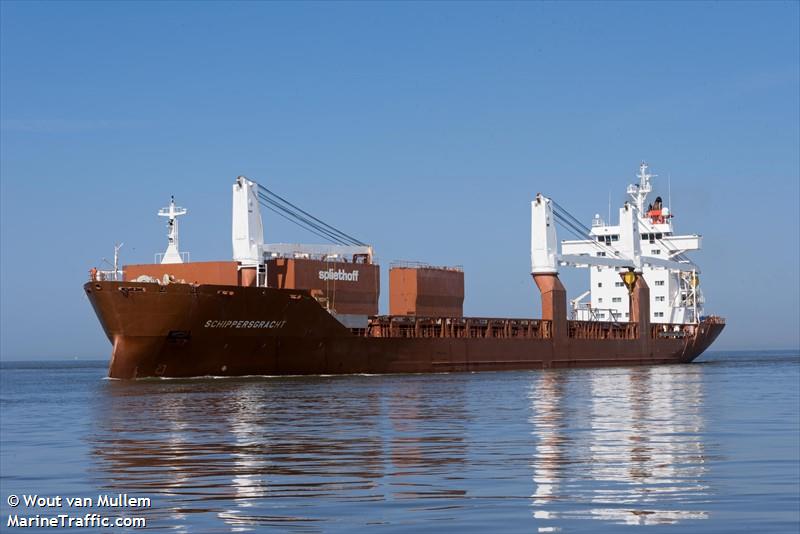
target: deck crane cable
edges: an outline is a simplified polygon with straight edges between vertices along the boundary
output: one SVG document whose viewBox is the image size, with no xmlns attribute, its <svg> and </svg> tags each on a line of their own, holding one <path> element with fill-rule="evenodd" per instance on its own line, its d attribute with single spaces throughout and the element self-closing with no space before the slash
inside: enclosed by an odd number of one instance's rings
<svg viewBox="0 0 800 534">
<path fill-rule="evenodd" d="M 559 216 L 564 220 L 569 220 L 572 224 L 572 228 L 576 230 L 581 236 L 581 240 L 589 239 L 595 247 L 604 252 L 609 252 L 615 256 L 619 257 L 620 253 L 613 247 L 607 244 L 597 241 L 591 233 L 591 230 L 555 201 L 551 199 L 551 201 L 555 207 L 553 211 L 555 216 Z"/>
<path fill-rule="evenodd" d="M 618 250 L 608 244 L 596 240 L 592 234 L 590 228 L 586 226 L 555 201 L 551 200 L 555 206 L 554 215 L 559 216 L 572 222 L 572 227 L 581 235 L 580 239 L 583 240 L 587 239 L 592 243 L 594 247 L 603 252 L 610 253 L 614 256 L 619 257 L 620 253 Z"/>
<path fill-rule="evenodd" d="M 263 206 L 293 223 L 330 242 L 341 245 L 349 245 L 353 243 L 343 239 L 325 227 L 315 223 L 307 218 L 281 204 L 274 201 L 259 192 L 259 203 Z"/>
<path fill-rule="evenodd" d="M 336 244 L 343 245 L 348 244 L 339 237 L 322 227 L 313 223 L 313 222 L 280 204 L 272 202 L 260 196 L 260 204 L 269 209 L 275 213 L 280 215 L 284 218 L 326 240 Z"/>
<path fill-rule="evenodd" d="M 670 257 L 680 263 L 691 263 L 691 261 L 684 253 L 680 253 Z M 670 254 L 674 249 L 661 239 L 657 238 L 653 240 L 658 243 Z"/>
<path fill-rule="evenodd" d="M 273 198 L 261 192 L 258 193 L 261 205 L 270 206 L 279 210 L 305 228 L 311 227 L 317 231 L 317 236 L 320 232 L 324 234 L 325 239 L 338 244 L 346 245 L 355 244 L 351 239 L 342 237 L 340 232 L 326 223 L 319 224 L 313 221 L 317 218 L 311 218 L 301 215 L 298 211 L 287 206 L 277 201 Z"/>
<path fill-rule="evenodd" d="M 679 253 L 669 257 L 680 263 L 691 263 L 690 258 L 683 253 Z M 652 240 L 660 245 L 669 253 L 675 250 L 672 246 L 668 245 L 662 238 L 653 237 Z M 649 231 L 651 236 L 655 236 L 656 234 L 655 228 L 645 228 Z"/>
<path fill-rule="evenodd" d="M 552 204 L 555 207 L 554 212 L 558 211 L 564 216 L 572 221 L 574 225 L 582 229 L 584 234 L 589 235 L 590 233 L 590 229 L 582 223 L 575 217 L 559 204 L 555 200 L 551 199 Z"/>
<path fill-rule="evenodd" d="M 569 220 L 564 218 L 559 212 L 553 211 L 553 214 L 556 221 L 562 228 L 566 230 L 574 237 L 581 239 L 585 239 L 586 237 L 581 230 L 573 225 Z"/>
<path fill-rule="evenodd" d="M 361 246 L 366 246 L 366 244 L 350 235 L 345 233 L 314 216 L 263 186 L 259 184 L 259 196 L 264 196 L 276 203 L 275 199 L 289 207 L 291 209 L 302 214 L 316 222 L 315 226 L 320 225 L 335 235 L 339 236 L 339 239 L 349 244 Z"/>
<path fill-rule="evenodd" d="M 579 240 L 586 240 L 587 236 L 584 234 L 580 228 L 575 226 L 570 220 L 565 218 L 559 213 L 554 211 L 553 214 L 557 224 L 565 230 L 573 237 Z M 599 247 L 599 244 L 595 245 Z"/>
<path fill-rule="evenodd" d="M 596 248 L 605 254 L 609 254 L 616 257 L 620 256 L 619 251 L 609 245 L 599 242 L 591 235 L 591 231 L 562 207 L 555 202 L 551 200 L 555 208 L 553 214 L 557 223 L 579 240 L 587 240 Z"/>
<path fill-rule="evenodd" d="M 350 235 L 315 217 L 309 213 L 263 186 L 259 185 L 261 192 L 287 205 L 291 208 L 303 214 L 339 236 L 343 240 L 349 242 L 354 245 L 365 246 L 367 245 Z"/>
<path fill-rule="evenodd" d="M 680 263 L 691 263 L 691 259 L 682 252 L 669 257 Z M 661 238 L 654 237 L 653 241 L 659 244 L 669 253 L 673 252 L 675 249 L 669 245 Z M 649 228 L 650 235 L 655 237 L 656 233 L 654 228 Z"/>
<path fill-rule="evenodd" d="M 334 233 L 326 227 L 320 225 L 279 203 L 271 201 L 271 200 L 260 195 L 260 201 L 263 206 L 270 207 L 273 211 L 277 210 L 283 213 L 291 221 L 296 223 L 300 226 L 307 229 L 314 229 L 317 235 L 324 234 L 321 237 L 333 243 L 343 245 L 349 245 L 353 243 L 344 239 Z"/>
<path fill-rule="evenodd" d="M 619 256 L 619 252 L 612 248 L 596 241 L 589 236 L 587 236 L 578 228 L 571 224 L 569 220 L 564 218 L 558 213 L 554 212 L 554 216 L 558 224 L 565 230 L 578 240 L 581 241 L 586 241 L 601 252 L 617 257 Z"/>
<path fill-rule="evenodd" d="M 341 244 L 337 241 L 333 241 L 330 237 L 318 232 L 311 228 L 306 226 L 303 224 L 269 205 L 261 204 L 266 208 L 281 217 L 291 222 L 316 235 L 327 241 L 332 241 L 337 244 Z"/>
</svg>

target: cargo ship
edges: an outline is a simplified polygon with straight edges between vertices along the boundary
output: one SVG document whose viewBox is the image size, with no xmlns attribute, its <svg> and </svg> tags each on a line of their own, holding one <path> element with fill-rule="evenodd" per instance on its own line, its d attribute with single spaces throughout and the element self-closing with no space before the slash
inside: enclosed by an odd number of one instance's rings
<svg viewBox="0 0 800 534">
<path fill-rule="evenodd" d="M 698 268 L 685 254 L 701 248 L 701 236 L 673 234 L 673 215 L 660 197 L 649 203 L 653 176 L 644 162 L 614 225 L 596 215 L 589 228 L 551 199 L 538 193 L 531 202 L 531 275 L 541 294 L 541 318 L 468 317 L 463 315 L 464 275 L 462 267 L 440 267 L 417 263 L 394 263 L 389 268 L 389 314 L 379 314 L 380 268 L 374 260 L 373 247 L 339 230 L 250 179 L 238 176 L 232 187 L 232 261 L 192 262 L 179 248 L 178 220 L 188 211 L 171 203 L 157 213 L 167 221 L 167 249 L 150 264 L 119 265 L 117 246 L 112 270 L 91 269 L 85 292 L 112 347 L 108 376 L 121 379 L 156 377 L 462 372 L 680 363 L 692 362 L 715 340 L 725 326 L 722 317 L 704 315 Z M 270 210 L 326 240 L 325 244 L 265 243 L 261 207 Z M 570 302 L 557 273 L 564 267 L 589 268 L 590 289 Z M 557 225 L 577 239 L 558 241 Z"/>
</svg>

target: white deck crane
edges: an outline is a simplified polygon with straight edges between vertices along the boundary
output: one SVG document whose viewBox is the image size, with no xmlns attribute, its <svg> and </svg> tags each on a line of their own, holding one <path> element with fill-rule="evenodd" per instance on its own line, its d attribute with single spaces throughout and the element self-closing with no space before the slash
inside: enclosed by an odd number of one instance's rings
<svg viewBox="0 0 800 534">
<path fill-rule="evenodd" d="M 232 235 L 233 251 L 233 259 L 239 262 L 242 268 L 262 268 L 266 260 L 277 257 L 310 258 L 341 261 L 360 256 L 371 264 L 373 257 L 373 247 L 363 243 L 320 220 L 255 182 L 240 175 L 233 185 Z M 260 209 L 262 205 L 268 209 L 332 243 L 328 244 L 308 244 L 264 243 L 264 229 Z"/>
</svg>

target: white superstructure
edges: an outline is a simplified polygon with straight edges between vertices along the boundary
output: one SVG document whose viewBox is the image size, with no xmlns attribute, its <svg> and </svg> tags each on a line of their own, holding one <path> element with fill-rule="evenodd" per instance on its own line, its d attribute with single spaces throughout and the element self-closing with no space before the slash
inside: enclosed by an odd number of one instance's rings
<svg viewBox="0 0 800 534">
<path fill-rule="evenodd" d="M 701 236 L 697 234 L 675 235 L 673 228 L 671 212 L 660 196 L 648 204 L 648 196 L 652 191 L 651 179 L 655 176 L 648 173 L 648 165 L 643 162 L 638 173 L 639 183 L 628 185 L 627 192 L 631 198 L 620 211 L 619 223 L 614 225 L 595 214 L 590 231 L 591 239 L 561 241 L 562 254 L 566 257 L 591 256 L 599 260 L 626 258 L 632 260 L 634 269 L 642 274 L 650 289 L 651 300 L 650 309 L 652 323 L 695 323 L 703 313 L 703 298 L 699 286 L 699 269 L 685 256 L 686 252 L 701 249 Z M 582 265 L 575 261 L 560 263 L 588 267 L 590 271 L 590 290 L 571 302 L 573 319 L 627 322 L 630 316 L 628 291 L 619 274 L 629 269 L 610 262 L 598 265 L 590 260 Z M 633 245 L 639 250 L 632 252 L 631 243 L 625 243 L 626 229 L 631 223 L 625 220 L 632 215 L 638 243 Z M 582 301 L 589 295 L 589 302 Z"/>
</svg>

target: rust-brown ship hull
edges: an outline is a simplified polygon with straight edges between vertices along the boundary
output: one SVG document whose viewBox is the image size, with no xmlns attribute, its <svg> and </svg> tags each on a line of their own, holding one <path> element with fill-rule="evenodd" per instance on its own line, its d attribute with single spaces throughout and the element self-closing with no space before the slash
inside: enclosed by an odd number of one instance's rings
<svg viewBox="0 0 800 534">
<path fill-rule="evenodd" d="M 412 318 L 402 318 L 406 325 L 396 328 L 388 322 L 378 329 L 351 330 L 339 322 L 305 291 L 258 287 L 120 282 L 88 282 L 84 288 L 113 347 L 108 376 L 115 378 L 276 375 L 485 371 L 595 366 L 688 363 L 701 354 L 718 336 L 725 324 L 708 320 L 681 332 L 662 334 L 655 329 L 631 338 L 611 338 L 634 330 L 601 330 L 598 326 L 569 321 L 569 334 L 561 335 L 546 321 L 481 320 L 481 326 L 457 329 L 438 326 L 444 320 L 428 320 L 429 327 Z"/>
</svg>

